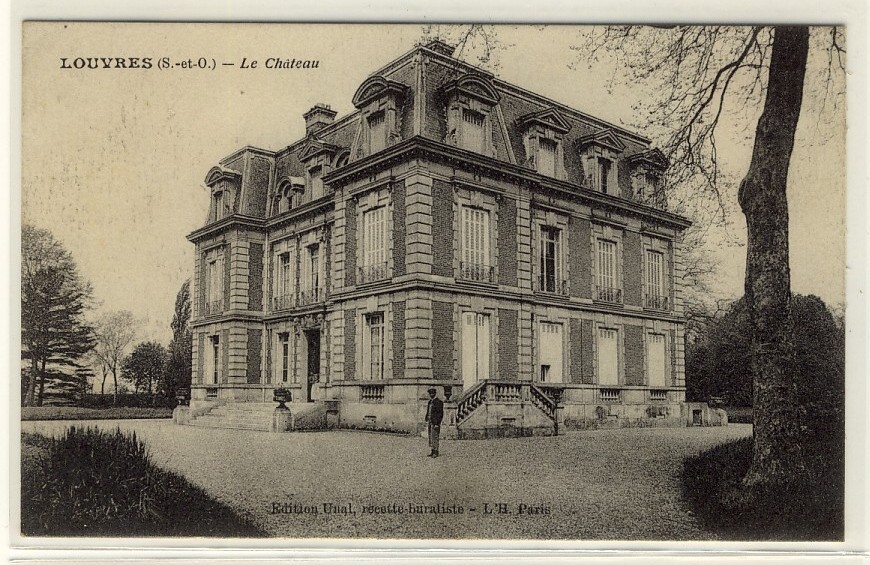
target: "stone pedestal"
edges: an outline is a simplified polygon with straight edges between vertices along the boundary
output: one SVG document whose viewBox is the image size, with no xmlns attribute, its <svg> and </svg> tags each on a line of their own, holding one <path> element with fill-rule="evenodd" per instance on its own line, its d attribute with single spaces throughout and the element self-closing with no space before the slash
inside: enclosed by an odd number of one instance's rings
<svg viewBox="0 0 870 565">
<path fill-rule="evenodd" d="M 173 420 L 175 424 L 180 425 L 187 425 L 191 419 L 190 410 L 190 406 L 180 406 L 182 405 L 176 407 L 173 411 Z"/>
<path fill-rule="evenodd" d="M 340 424 L 340 412 L 339 407 L 340 401 L 336 400 L 326 400 L 324 403 L 326 407 L 326 425 L 327 429 L 338 429 Z"/>
<path fill-rule="evenodd" d="M 282 404 L 274 409 L 271 431 L 274 432 L 287 432 L 292 431 L 293 423 L 290 409 Z"/>
</svg>

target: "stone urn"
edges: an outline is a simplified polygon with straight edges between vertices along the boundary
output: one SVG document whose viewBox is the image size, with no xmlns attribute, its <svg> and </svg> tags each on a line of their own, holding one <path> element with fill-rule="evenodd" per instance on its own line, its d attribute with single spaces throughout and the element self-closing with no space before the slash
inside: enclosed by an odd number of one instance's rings
<svg viewBox="0 0 870 565">
<path fill-rule="evenodd" d="M 452 386 L 450 385 L 446 385 L 442 388 L 444 388 L 444 396 L 445 400 L 449 402 L 451 400 L 452 394 Z"/>
<path fill-rule="evenodd" d="M 179 406 L 185 406 L 189 404 L 190 398 L 190 390 L 185 388 L 186 389 L 178 389 L 175 396 Z"/>
<path fill-rule="evenodd" d="M 273 390 L 273 400 L 279 404 L 275 409 L 273 415 L 273 419 L 271 431 L 276 432 L 284 432 L 291 431 L 293 424 L 291 411 L 285 404 L 291 400 L 291 392 L 285 388 L 281 387 Z"/>
</svg>

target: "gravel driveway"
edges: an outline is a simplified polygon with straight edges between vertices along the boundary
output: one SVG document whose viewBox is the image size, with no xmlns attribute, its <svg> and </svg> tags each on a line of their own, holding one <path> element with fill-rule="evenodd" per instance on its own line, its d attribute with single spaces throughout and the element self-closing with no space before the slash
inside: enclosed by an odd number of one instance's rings
<svg viewBox="0 0 870 565">
<path fill-rule="evenodd" d="M 717 444 L 751 434 L 750 425 L 732 425 L 725 428 L 628 429 L 570 433 L 559 437 L 442 442 L 442 457 L 430 460 L 424 439 L 348 431 L 283 434 L 176 426 L 167 420 L 130 420 L 75 423 L 134 431 L 147 442 L 156 463 L 178 472 L 253 520 L 272 535 L 288 537 L 491 538 L 681 540 L 711 540 L 715 535 L 702 529 L 680 499 L 678 475 L 683 458 Z M 70 422 L 22 422 L 22 430 L 51 434 L 63 430 Z"/>
</svg>

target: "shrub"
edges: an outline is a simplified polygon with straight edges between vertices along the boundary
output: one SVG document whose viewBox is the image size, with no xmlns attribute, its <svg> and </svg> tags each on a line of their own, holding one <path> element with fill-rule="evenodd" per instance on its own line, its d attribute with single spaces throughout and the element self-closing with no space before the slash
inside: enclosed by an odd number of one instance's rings
<svg viewBox="0 0 870 565">
<path fill-rule="evenodd" d="M 166 535 L 221 535 L 252 536 L 261 534 L 257 528 L 237 517 L 231 509 L 211 499 L 200 489 L 190 484 L 182 476 L 162 470 L 153 464 L 145 444 L 133 434 L 128 435 L 116 430 L 112 433 L 92 428 L 70 427 L 62 437 L 50 439 L 29 434 L 22 434 L 22 534 L 35 536 L 116 535 L 141 536 Z"/>
<path fill-rule="evenodd" d="M 752 437 L 717 446 L 697 456 L 686 459 L 682 473 L 683 493 L 691 508 L 706 526 L 725 539 L 780 541 L 791 540 L 842 540 L 844 535 L 843 498 L 844 487 L 843 444 L 835 442 L 806 444 L 808 474 L 785 484 L 763 485 L 749 488 L 742 486 L 742 480 L 751 465 L 753 444 Z"/>
</svg>

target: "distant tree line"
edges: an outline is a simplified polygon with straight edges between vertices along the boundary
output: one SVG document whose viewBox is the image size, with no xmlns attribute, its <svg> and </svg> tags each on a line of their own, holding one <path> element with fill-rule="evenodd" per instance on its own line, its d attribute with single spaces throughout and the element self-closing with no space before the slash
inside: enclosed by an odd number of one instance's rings
<svg viewBox="0 0 870 565">
<path fill-rule="evenodd" d="M 44 404 L 78 404 L 89 394 L 92 380 L 99 379 L 101 396 L 105 395 L 107 378 L 112 377 L 112 404 L 116 404 L 127 383 L 139 394 L 148 395 L 153 405 L 160 397 L 173 399 L 178 389 L 190 386 L 192 355 L 192 339 L 189 325 L 191 313 L 189 280 L 184 283 L 177 295 L 172 323 L 173 338 L 168 348 L 154 341 L 138 342 L 128 354 L 135 339 L 137 322 L 131 312 L 123 311 L 105 313 L 93 323 L 87 322 L 86 315 L 92 306 L 92 287 L 80 275 L 72 256 L 48 230 L 26 225 L 22 227 L 22 338 L 21 401 L 24 406 L 40 406 Z"/>
</svg>

